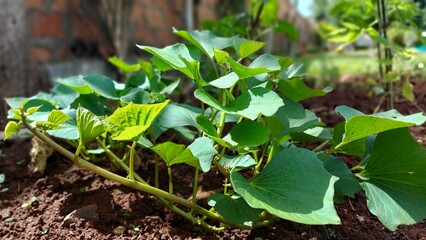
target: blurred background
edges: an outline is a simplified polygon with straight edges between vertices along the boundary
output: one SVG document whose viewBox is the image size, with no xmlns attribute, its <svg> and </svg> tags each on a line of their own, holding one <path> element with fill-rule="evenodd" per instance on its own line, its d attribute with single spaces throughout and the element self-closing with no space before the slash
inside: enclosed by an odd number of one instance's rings
<svg viewBox="0 0 426 240">
<path fill-rule="evenodd" d="M 115 56 L 131 63 L 138 59 L 147 57 L 135 44 L 147 45 L 161 47 L 183 41 L 173 33 L 172 27 L 185 30 L 208 29 L 219 35 L 241 35 L 269 43 L 264 51 L 283 56 L 290 56 L 304 63 L 308 78 L 317 86 L 333 85 L 342 82 L 369 82 L 373 84 L 379 71 L 377 56 L 377 41 L 368 27 L 377 25 L 377 10 L 375 4 L 380 0 L 356 1 L 334 0 L 285 0 L 263 1 L 262 8 L 256 7 L 253 0 L 230 1 L 223 0 L 91 0 L 0 0 L 0 83 L 0 97 L 27 96 L 34 94 L 41 90 L 48 90 L 56 78 L 80 74 L 95 73 L 105 74 L 115 79 L 119 78 L 116 68 L 108 63 L 108 57 Z M 389 17 L 387 25 L 387 37 L 394 47 L 393 51 L 401 50 L 400 64 L 395 69 L 408 72 L 410 76 L 423 76 L 424 67 L 426 56 L 422 38 L 426 36 L 424 20 L 425 1 L 397 1 L 402 3 L 409 2 L 409 6 L 402 5 L 393 12 L 389 10 Z M 396 11 L 402 11 L 406 19 L 397 19 L 392 14 Z M 261 23 L 255 18 L 261 14 Z M 268 31 L 269 25 L 273 27 L 272 31 Z M 414 30 L 412 23 L 417 26 Z"/>
</svg>

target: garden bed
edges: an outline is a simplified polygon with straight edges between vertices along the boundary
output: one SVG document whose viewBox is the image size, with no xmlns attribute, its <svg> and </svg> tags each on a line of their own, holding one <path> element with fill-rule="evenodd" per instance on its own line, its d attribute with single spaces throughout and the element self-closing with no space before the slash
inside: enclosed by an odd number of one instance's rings
<svg viewBox="0 0 426 240">
<path fill-rule="evenodd" d="M 388 230 L 368 211 L 364 195 L 360 193 L 353 199 L 346 199 L 344 203 L 335 206 L 342 221 L 342 225 L 310 226 L 282 220 L 266 227 L 254 230 L 228 230 L 217 234 L 208 233 L 179 216 L 172 213 L 169 209 L 158 203 L 154 197 L 134 190 L 98 176 L 91 172 L 74 166 L 58 153 L 48 159 L 48 166 L 43 176 L 29 176 L 27 172 L 30 144 L 29 139 L 19 139 L 1 143 L 0 172 L 7 176 L 1 187 L 9 190 L 0 194 L 0 239 L 197 239 L 285 239 L 426 239 L 426 221 L 410 226 L 401 226 L 394 233 Z M 349 85 L 338 89 L 324 97 L 311 99 L 304 102 L 305 106 L 315 111 L 324 122 L 332 125 L 341 120 L 334 112 L 334 108 L 339 105 L 348 105 L 366 113 L 372 113 L 380 98 L 369 98 L 365 91 L 353 89 Z M 187 199 L 191 196 L 193 168 L 182 165 L 178 165 L 174 177 L 178 183 L 175 187 L 175 192 Z M 202 204 L 210 193 L 222 189 L 222 178 L 214 170 L 200 176 L 202 188 L 198 195 Z M 89 205 L 94 212 L 85 219 L 77 219 L 72 223 L 62 221 L 72 211 Z M 143 156 L 143 164 L 138 171 L 145 180 L 152 175 L 153 155 L 148 154 Z M 403 115 L 419 111 L 408 101 L 398 101 L 395 106 Z M 412 127 L 412 134 L 421 144 L 426 145 L 426 126 Z M 421 108 L 426 109 L 426 98 L 421 98 L 418 104 Z M 22 207 L 23 202 L 27 202 L 34 196 L 37 200 L 30 203 L 28 207 Z M 168 179 L 160 179 L 160 185 L 166 188 Z M 355 165 L 352 159 L 345 159 L 350 166 Z M 167 171 L 163 165 L 162 171 Z"/>
</svg>

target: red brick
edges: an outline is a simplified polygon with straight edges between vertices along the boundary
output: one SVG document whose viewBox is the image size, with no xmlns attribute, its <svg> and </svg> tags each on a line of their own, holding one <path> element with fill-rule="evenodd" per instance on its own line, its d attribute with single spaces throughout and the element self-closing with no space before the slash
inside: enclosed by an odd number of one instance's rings
<svg viewBox="0 0 426 240">
<path fill-rule="evenodd" d="M 47 49 L 39 47 L 31 47 L 30 51 L 31 55 L 31 57 L 40 61 L 48 61 L 51 57 L 51 53 Z"/>
<path fill-rule="evenodd" d="M 28 8 L 31 8 L 40 10 L 41 9 L 45 9 L 44 1 L 42 0 L 25 0 L 23 1 L 24 5 Z"/>
<path fill-rule="evenodd" d="M 112 56 L 113 54 L 114 56 L 114 50 L 110 45 L 106 44 L 103 44 L 99 46 L 99 52 L 102 57 L 102 58 L 106 59 Z"/>
<path fill-rule="evenodd" d="M 30 15 L 31 22 L 32 26 L 32 36 L 35 37 L 45 37 L 47 36 L 59 38 L 64 38 L 65 34 L 62 28 L 62 16 L 55 14 L 50 14 L 46 13 L 46 14 L 39 12 L 32 12 Z"/>
<path fill-rule="evenodd" d="M 178 14 L 173 12 L 168 12 L 167 17 L 167 24 L 168 22 L 167 28 L 171 31 L 172 27 L 175 27 L 179 29 L 184 25 L 182 20 L 181 15 Z"/>
<path fill-rule="evenodd" d="M 167 9 L 169 7 L 168 5 L 168 1 L 166 0 L 159 0 L 155 1 L 152 1 L 153 5 L 155 2 L 159 7 L 159 8 L 163 9 Z"/>
<path fill-rule="evenodd" d="M 139 44 L 143 44 L 150 45 L 156 44 L 154 37 L 152 32 L 144 26 L 139 24 L 136 24 L 135 26 L 136 34 L 135 32 L 137 42 L 135 43 Z"/>
<path fill-rule="evenodd" d="M 51 10 L 56 11 L 67 11 L 68 7 L 68 0 L 54 0 L 50 8 Z"/>
<path fill-rule="evenodd" d="M 184 6 L 184 1 L 180 0 L 173 0 L 172 3 L 172 7 L 173 11 L 179 12 L 183 12 Z"/>
<path fill-rule="evenodd" d="M 207 7 L 205 6 L 200 5 L 198 8 L 198 11 L 199 21 L 210 20 L 216 20 L 217 18 L 217 16 L 215 10 Z"/>
<path fill-rule="evenodd" d="M 98 28 L 94 22 L 87 18 L 74 17 L 72 20 L 73 37 L 85 40 L 95 41 L 96 40 L 100 40 L 100 33 Z"/>
<path fill-rule="evenodd" d="M 164 22 L 165 16 L 157 9 L 146 9 L 145 15 L 147 20 L 148 24 L 153 27 L 160 28 L 164 26 Z"/>
</svg>

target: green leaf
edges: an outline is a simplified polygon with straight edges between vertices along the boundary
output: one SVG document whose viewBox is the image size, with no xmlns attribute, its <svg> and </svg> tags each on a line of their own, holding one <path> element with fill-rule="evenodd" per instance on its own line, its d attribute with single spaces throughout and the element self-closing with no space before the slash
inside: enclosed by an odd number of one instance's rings
<svg viewBox="0 0 426 240">
<path fill-rule="evenodd" d="M 263 209 L 281 218 L 305 224 L 339 224 L 340 220 L 333 206 L 334 184 L 338 178 L 328 173 L 324 168 L 322 163 L 317 157 L 315 153 L 305 149 L 293 148 L 289 148 L 277 154 L 265 168 L 261 172 L 247 181 L 243 176 L 236 172 L 231 172 L 231 180 L 235 191 L 242 196 L 251 207 Z"/>
<path fill-rule="evenodd" d="M 225 57 L 230 65 L 231 69 L 238 75 L 240 79 L 244 79 L 247 78 L 266 73 L 277 71 L 281 69 L 278 58 L 275 57 L 269 54 L 263 54 L 254 60 L 248 67 L 241 64 L 229 57 Z"/>
<path fill-rule="evenodd" d="M 81 94 L 91 94 L 94 92 L 91 87 L 88 86 L 87 82 L 84 81 L 83 76 L 79 75 L 78 76 L 74 76 L 62 79 L 58 79 L 57 81 L 61 84 Z"/>
<path fill-rule="evenodd" d="M 321 141 L 332 140 L 332 135 L 330 131 L 330 129 L 321 127 L 315 127 L 302 131 L 304 132 L 296 132 L 289 134 L 291 135 L 291 139 L 296 142 L 314 142 Z"/>
<path fill-rule="evenodd" d="M 408 81 L 404 82 L 404 83 L 402 87 L 402 92 L 403 96 L 411 102 L 415 101 L 414 100 L 414 92 L 413 92 L 414 90 L 413 85 Z"/>
<path fill-rule="evenodd" d="M 369 115 L 365 115 L 359 111 L 355 111 L 351 108 L 346 106 L 340 106 L 336 108 L 336 112 L 340 114 L 346 118 L 345 132 L 345 136 L 340 144 L 335 147 L 338 148 L 346 144 L 359 139 L 364 138 L 368 136 L 389 130 L 393 129 L 406 127 L 423 124 L 426 120 L 426 116 L 420 113 L 404 116 L 395 110 L 391 110 L 386 112 Z"/>
<path fill-rule="evenodd" d="M 84 76 L 83 79 L 90 87 L 95 93 L 100 95 L 106 98 L 111 99 L 118 100 L 118 98 L 115 92 L 115 88 L 114 81 L 111 79 L 105 76 L 98 74 L 91 74 Z"/>
<path fill-rule="evenodd" d="M 209 136 L 218 137 L 219 137 L 217 131 L 217 130 L 211 121 L 205 116 L 200 114 L 196 117 L 196 121 L 198 126 L 203 132 Z"/>
<path fill-rule="evenodd" d="M 262 144 L 266 142 L 270 133 L 270 130 L 256 121 L 251 121 L 245 120 L 247 121 L 242 121 L 233 127 L 230 131 L 228 135 L 224 137 L 224 141 L 225 140 L 235 146 L 235 145 L 240 147 L 249 146 L 257 146 Z"/>
<path fill-rule="evenodd" d="M 107 109 L 108 104 L 105 98 L 92 94 L 83 94 L 85 95 L 81 95 L 71 104 L 71 108 L 78 108 L 80 105 L 85 108 L 89 110 L 93 113 L 98 116 L 105 115 L 106 107 Z"/>
<path fill-rule="evenodd" d="M 159 59 L 164 63 L 168 65 L 174 69 L 178 70 L 185 74 L 190 78 L 194 79 L 193 71 L 189 70 L 187 64 L 181 59 L 185 59 L 188 62 L 194 62 L 199 61 L 200 57 L 199 51 L 192 47 L 182 44 L 178 43 L 161 49 L 153 47 L 138 45 L 136 46 L 150 53 Z"/>
<path fill-rule="evenodd" d="M 300 78 L 306 75 L 306 73 L 303 67 L 303 63 L 297 62 L 292 64 L 291 65 L 282 71 L 277 75 L 277 78 L 281 80 L 286 80 L 296 78 Z"/>
<path fill-rule="evenodd" d="M 247 226 L 251 226 L 256 223 L 262 210 L 250 207 L 242 197 L 237 195 L 229 196 L 221 194 L 213 194 L 208 198 L 208 202 L 209 206 L 214 207 L 217 212 L 227 220 L 234 224 L 239 224 Z"/>
<path fill-rule="evenodd" d="M 334 156 L 329 156 L 324 162 L 324 168 L 331 174 L 340 178 L 335 184 L 335 188 L 334 201 L 340 203 L 343 201 L 343 196 L 348 196 L 354 199 L 354 193 L 358 192 L 358 191 L 362 190 L 361 186 L 358 181 L 354 174 L 349 170 L 347 165 L 343 161 L 342 159 Z M 321 158 L 323 156 L 318 156 Z"/>
<path fill-rule="evenodd" d="M 226 62 L 227 61 L 226 57 L 229 57 L 229 54 L 225 51 L 220 50 L 216 49 L 213 49 L 215 58 L 217 63 L 222 64 Z"/>
<path fill-rule="evenodd" d="M 166 106 L 169 102 L 169 100 L 165 101 L 166 102 L 155 104 L 135 104 L 131 103 L 126 106 L 122 108 L 118 108 L 112 115 L 108 117 L 108 121 L 113 126 L 111 130 L 113 134 L 113 139 L 121 141 L 136 141 L 140 138 L 141 134 L 145 132 L 151 125 L 161 112 Z"/>
<path fill-rule="evenodd" d="M 280 107 L 284 105 L 283 100 L 274 92 L 270 90 L 263 88 L 254 88 L 245 92 L 236 99 L 232 101 L 225 106 L 223 106 L 212 96 L 207 92 L 205 90 L 199 89 L 195 91 L 194 96 L 201 101 L 210 106 L 217 109 L 228 113 L 237 115 L 245 117 L 254 120 L 261 114 L 268 116 L 272 116 Z"/>
<path fill-rule="evenodd" d="M 57 84 L 51 91 L 52 94 L 56 103 L 57 103 L 60 108 L 66 108 L 70 106 L 78 97 L 79 93 L 73 90 L 62 84 Z"/>
<path fill-rule="evenodd" d="M 110 57 L 108 58 L 108 62 L 109 62 L 121 70 L 126 73 L 130 73 L 139 71 L 141 68 L 142 67 L 138 64 L 128 64 L 115 56 L 114 57 Z"/>
<path fill-rule="evenodd" d="M 197 30 L 189 32 L 182 30 L 178 30 L 173 27 L 173 32 L 177 35 L 182 37 L 191 43 L 204 53 L 212 59 L 214 55 L 213 49 L 221 50 L 230 46 L 232 46 L 232 43 L 235 37 L 226 38 L 222 37 L 217 37 L 211 32 L 206 30 L 200 31 Z"/>
<path fill-rule="evenodd" d="M 329 89 L 322 89 L 324 90 L 316 89 L 312 89 L 305 85 L 305 84 L 302 79 L 298 78 L 292 78 L 294 79 L 284 80 L 279 82 L 279 91 L 284 95 L 292 100 L 292 101 L 297 102 L 306 99 L 319 96 L 324 96 L 328 91 L 329 93 Z"/>
<path fill-rule="evenodd" d="M 233 156 L 229 156 L 225 155 L 220 159 L 219 164 L 225 168 L 225 169 L 232 170 L 237 170 L 251 167 L 255 165 L 256 165 L 256 161 L 249 155 L 245 154 L 243 155 Z"/>
<path fill-rule="evenodd" d="M 106 127 L 103 121 L 101 121 L 98 117 L 88 110 L 80 106 L 77 110 L 76 114 L 77 126 L 78 131 L 80 140 L 81 143 L 84 144 L 97 137 L 106 131 Z"/>
<path fill-rule="evenodd" d="M 426 150 L 413 139 L 407 128 L 401 128 L 384 132 L 378 134 L 373 146 L 370 158 L 366 164 L 365 169 L 359 174 L 363 180 L 362 186 L 366 192 L 368 208 L 386 227 L 392 231 L 396 229 L 399 224 L 413 224 L 421 221 L 426 218 Z"/>
<path fill-rule="evenodd" d="M 211 85 L 221 89 L 226 89 L 232 87 L 239 79 L 238 75 L 234 72 L 232 72 L 228 74 L 210 82 L 208 83 Z"/>
<path fill-rule="evenodd" d="M 261 42 L 253 41 L 246 39 L 242 38 L 238 38 L 233 41 L 233 43 L 234 47 L 237 52 L 241 58 L 245 58 L 258 51 L 266 45 L 266 43 L 265 42 Z"/>
<path fill-rule="evenodd" d="M 339 153 L 345 154 L 353 156 L 361 157 L 365 154 L 366 148 L 366 138 L 361 138 L 359 139 L 351 142 L 342 146 L 335 150 Z M 333 134 L 333 147 L 337 146 L 342 140 L 344 136 L 345 130 L 345 123 L 341 122 L 334 127 Z"/>
<path fill-rule="evenodd" d="M 397 81 L 400 79 L 400 75 L 399 73 L 395 71 L 392 71 L 388 73 L 383 77 L 383 82 L 385 83 L 389 83 Z"/>
<path fill-rule="evenodd" d="M 193 143 L 188 146 L 193 156 L 199 160 L 199 164 L 203 172 L 208 172 L 210 169 L 213 159 L 217 154 L 217 152 L 214 147 L 214 141 L 207 137 L 201 137 L 196 139 Z"/>
<path fill-rule="evenodd" d="M 7 123 L 5 127 L 5 135 L 4 139 L 7 139 L 11 137 L 20 131 L 20 130 L 22 123 L 18 123 L 13 121 L 11 121 Z"/>
<path fill-rule="evenodd" d="M 184 163 L 185 163 L 196 168 L 201 169 L 199 162 L 199 160 L 193 156 L 191 151 L 190 149 L 185 147 L 186 146 L 182 144 L 178 144 L 171 142 L 165 142 L 150 148 L 156 153 L 166 162 L 167 166 L 171 166 L 175 164 Z"/>
<path fill-rule="evenodd" d="M 38 111 L 42 106 L 34 106 L 36 107 L 31 107 L 27 109 L 26 113 L 29 115 L 31 115 Z"/>
<path fill-rule="evenodd" d="M 280 20 L 276 25 L 274 29 L 276 30 L 274 31 L 280 32 L 284 34 L 293 42 L 298 40 L 299 36 L 299 32 L 297 30 L 295 25 L 288 22 L 284 20 Z"/>
<path fill-rule="evenodd" d="M 301 132 L 319 124 L 321 120 L 311 111 L 306 109 L 300 104 L 295 102 L 284 96 L 281 96 L 285 106 L 280 107 L 273 117 L 280 120 L 276 123 L 282 125 L 281 129 L 283 130 L 278 133 L 276 133 L 278 137 L 281 137 L 294 132 Z M 271 121 L 269 117 L 266 121 Z"/>
<path fill-rule="evenodd" d="M 128 104 L 131 102 L 135 103 L 136 104 L 144 104 L 148 103 L 151 99 L 148 92 L 139 88 L 132 88 L 131 90 L 124 95 L 120 97 L 120 101 L 121 101 L 124 103 Z"/>
<path fill-rule="evenodd" d="M 70 118 L 70 117 L 61 111 L 59 110 L 52 110 L 48 117 L 48 122 L 50 122 L 56 124 L 60 124 L 65 122 L 71 119 Z"/>
</svg>

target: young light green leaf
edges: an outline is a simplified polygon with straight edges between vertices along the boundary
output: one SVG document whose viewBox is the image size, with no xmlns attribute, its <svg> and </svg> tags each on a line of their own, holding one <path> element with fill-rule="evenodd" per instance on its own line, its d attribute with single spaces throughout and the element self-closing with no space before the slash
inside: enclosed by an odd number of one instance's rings
<svg viewBox="0 0 426 240">
<path fill-rule="evenodd" d="M 255 76 L 266 73 L 273 72 L 277 71 L 281 69 L 281 67 L 279 63 L 279 59 L 269 54 L 263 54 L 254 60 L 248 67 L 241 64 L 229 57 L 225 57 L 230 65 L 232 70 L 238 75 L 240 79 L 243 79 Z"/>
<path fill-rule="evenodd" d="M 388 73 L 384 76 L 383 81 L 385 83 L 389 83 L 397 81 L 400 79 L 400 75 L 399 73 L 395 71 L 392 71 Z"/>
<path fill-rule="evenodd" d="M 20 131 L 20 130 L 22 123 L 20 122 L 18 123 L 14 121 L 10 121 L 6 124 L 5 129 L 5 134 L 4 139 L 7 139 L 11 137 Z"/>
<path fill-rule="evenodd" d="M 214 207 L 216 211 L 227 220 L 234 224 L 239 224 L 247 226 L 251 226 L 256 223 L 259 216 L 262 211 L 261 209 L 256 209 L 249 206 L 241 196 L 235 195 L 231 196 L 220 194 L 212 194 L 208 199 L 208 204 L 212 207 Z"/>
<path fill-rule="evenodd" d="M 415 101 L 414 100 L 414 92 L 413 92 L 414 90 L 413 85 L 408 81 L 404 82 L 404 83 L 402 87 L 402 92 L 403 96 L 411 102 Z"/>
<path fill-rule="evenodd" d="M 171 142 L 165 142 L 150 148 L 156 153 L 166 162 L 167 166 L 171 166 L 175 164 L 184 163 L 199 169 L 201 169 L 201 167 L 198 159 L 192 155 L 192 153 L 190 149 L 185 147 L 186 146 L 182 144 L 178 144 Z"/>
<path fill-rule="evenodd" d="M 37 106 L 28 108 L 26 111 L 27 114 L 30 115 L 31 115 L 38 111 L 42 106 L 41 104 L 41 106 Z"/>
<path fill-rule="evenodd" d="M 234 47 L 237 52 L 241 58 L 245 58 L 254 53 L 258 51 L 267 44 L 265 42 L 261 42 L 253 41 L 242 38 L 238 38 L 233 41 L 233 43 Z"/>
<path fill-rule="evenodd" d="M 378 134 L 373 146 L 370 158 L 366 164 L 365 169 L 359 174 L 363 180 L 362 186 L 366 192 L 368 208 L 386 227 L 392 231 L 396 229 L 399 224 L 413 224 L 421 221 L 426 218 L 426 150 L 413 139 L 407 128 L 401 128 L 384 132 Z"/>
<path fill-rule="evenodd" d="M 199 164 L 203 172 L 208 172 L 210 169 L 213 159 L 217 154 L 217 152 L 214 147 L 214 141 L 207 137 L 201 137 L 196 139 L 193 143 L 188 146 L 193 156 L 199 160 Z"/>
<path fill-rule="evenodd" d="M 130 73 L 139 71 L 141 68 L 142 67 L 138 64 L 129 64 L 120 59 L 115 56 L 114 57 L 110 57 L 108 58 L 108 62 L 109 62 L 121 70 L 126 73 Z"/>
<path fill-rule="evenodd" d="M 166 106 L 169 102 L 169 100 L 162 103 L 152 104 L 135 104 L 131 103 L 126 106 L 122 108 L 118 108 L 112 115 L 108 117 L 108 121 L 112 126 L 113 139 L 121 141 L 137 141 L 141 135 L 143 133 L 148 129 L 161 112 Z"/>
<path fill-rule="evenodd" d="M 113 80 L 105 76 L 98 74 L 90 74 L 83 77 L 84 82 L 87 83 L 94 92 L 106 98 L 111 99 L 118 100 L 118 97 L 115 92 L 115 85 Z"/>
<path fill-rule="evenodd" d="M 71 118 L 60 110 L 52 110 L 48 117 L 48 122 L 50 122 L 56 124 L 60 124 L 65 122 L 69 120 Z"/>
<path fill-rule="evenodd" d="M 239 79 L 238 75 L 234 72 L 232 72 L 228 74 L 210 82 L 208 83 L 211 85 L 221 89 L 226 89 L 232 87 Z"/>
<path fill-rule="evenodd" d="M 178 30 L 173 27 L 173 32 L 177 35 L 182 37 L 191 43 L 204 53 L 212 59 L 214 55 L 213 49 L 221 50 L 230 46 L 232 46 L 232 43 L 235 37 L 226 38 L 222 37 L 217 37 L 211 32 L 206 30 L 200 31 L 197 30 L 189 32 L 182 30 Z"/>
<path fill-rule="evenodd" d="M 235 171 L 231 173 L 231 181 L 236 192 L 242 196 L 251 207 L 263 209 L 281 218 L 305 224 L 339 224 L 340 220 L 334 208 L 333 200 L 334 190 L 334 183 L 339 179 L 330 174 L 324 169 L 323 164 L 317 157 L 315 153 L 308 150 L 296 148 L 289 148 L 277 154 L 265 168 L 258 174 L 248 180 Z"/>
<path fill-rule="evenodd" d="M 342 159 L 334 156 L 329 156 L 324 162 L 324 168 L 331 174 L 340 178 L 335 184 L 335 188 L 334 201 L 340 203 L 343 201 L 344 196 L 348 196 L 354 198 L 354 194 L 359 191 L 362 190 L 361 186 L 353 173 L 349 170 L 348 166 L 344 163 Z M 324 155 L 320 155 L 319 158 L 321 159 Z"/>
<path fill-rule="evenodd" d="M 101 121 L 98 117 L 88 110 L 80 106 L 77 110 L 76 115 L 77 127 L 79 135 L 80 143 L 84 144 L 97 137 L 106 131 L 106 127 L 103 121 Z"/>
<path fill-rule="evenodd" d="M 226 57 L 229 57 L 229 54 L 225 51 L 220 50 L 216 49 L 213 49 L 214 55 L 217 63 L 222 64 L 226 62 Z"/>
<path fill-rule="evenodd" d="M 359 139 L 367 137 L 371 135 L 393 129 L 406 127 L 423 124 L 426 120 L 426 116 L 420 113 L 404 116 L 395 110 L 391 110 L 386 112 L 369 115 L 365 115 L 359 111 L 355 111 L 347 106 L 340 106 L 336 108 L 336 112 L 342 115 L 346 118 L 345 132 L 345 136 L 340 144 L 335 147 L 338 148 L 346 144 Z"/>
<path fill-rule="evenodd" d="M 226 105 L 227 106 L 222 106 L 214 97 L 204 90 L 200 89 L 196 90 L 194 94 L 196 98 L 212 107 L 225 112 L 245 117 L 254 120 L 261 114 L 266 116 L 270 116 L 274 115 L 279 108 L 284 105 L 283 100 L 274 92 L 270 90 L 263 88 L 254 88 L 245 92 L 233 101 Z"/>
</svg>

